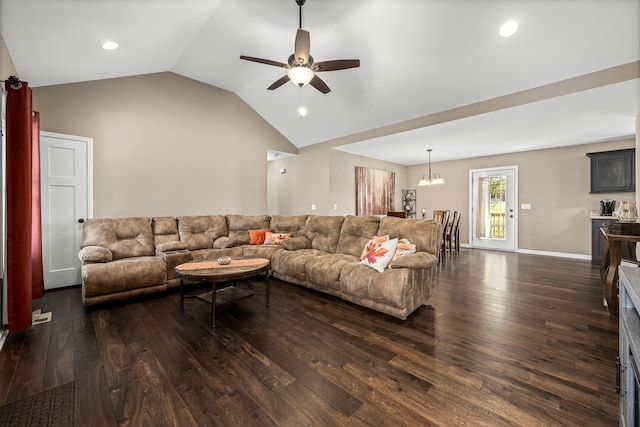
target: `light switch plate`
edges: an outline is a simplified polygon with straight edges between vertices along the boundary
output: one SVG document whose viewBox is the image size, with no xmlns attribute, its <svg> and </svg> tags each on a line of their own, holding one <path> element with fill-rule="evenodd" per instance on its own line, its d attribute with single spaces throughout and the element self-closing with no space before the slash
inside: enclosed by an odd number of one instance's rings
<svg viewBox="0 0 640 427">
<path fill-rule="evenodd" d="M 532 209 L 531 208 L 531 204 L 529 203 L 522 203 L 521 205 L 521 209 L 526 210 Z"/>
</svg>

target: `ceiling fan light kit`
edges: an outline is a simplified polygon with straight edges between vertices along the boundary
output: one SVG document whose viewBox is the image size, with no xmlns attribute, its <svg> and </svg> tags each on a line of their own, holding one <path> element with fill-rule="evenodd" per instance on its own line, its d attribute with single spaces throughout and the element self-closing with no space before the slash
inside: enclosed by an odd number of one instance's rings
<svg viewBox="0 0 640 427">
<path fill-rule="evenodd" d="M 311 81 L 314 76 L 313 71 L 309 68 L 301 66 L 294 66 L 296 67 L 291 67 L 287 73 L 288 77 L 292 83 L 300 87 L 307 85 Z"/>
<path fill-rule="evenodd" d="M 315 63 L 310 53 L 310 33 L 302 28 L 302 7 L 307 0 L 294 0 L 299 7 L 299 27 L 296 33 L 294 48 L 294 52 L 288 59 L 287 63 L 255 57 L 240 55 L 240 59 L 288 69 L 287 74 L 279 79 L 268 87 L 268 90 L 273 90 L 278 88 L 289 81 L 300 87 L 309 84 L 325 95 L 332 90 L 328 86 L 316 73 L 321 72 L 341 70 L 360 67 L 360 63 L 359 59 L 352 59 L 332 60 Z"/>
</svg>

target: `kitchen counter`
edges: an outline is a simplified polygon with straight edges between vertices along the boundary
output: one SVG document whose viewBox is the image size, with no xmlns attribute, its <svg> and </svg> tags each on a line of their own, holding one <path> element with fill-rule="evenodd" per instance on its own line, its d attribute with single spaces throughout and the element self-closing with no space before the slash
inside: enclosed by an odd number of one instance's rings
<svg viewBox="0 0 640 427">
<path fill-rule="evenodd" d="M 612 215 L 607 216 L 598 214 L 590 213 L 589 214 L 589 218 L 592 220 L 612 220 L 617 221 L 617 217 L 616 217 Z"/>
</svg>

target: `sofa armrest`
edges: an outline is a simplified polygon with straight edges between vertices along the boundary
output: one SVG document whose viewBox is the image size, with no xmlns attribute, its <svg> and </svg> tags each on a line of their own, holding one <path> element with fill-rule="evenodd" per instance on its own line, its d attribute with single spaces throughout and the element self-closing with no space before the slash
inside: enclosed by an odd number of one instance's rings
<svg viewBox="0 0 640 427">
<path fill-rule="evenodd" d="M 426 252 L 419 252 L 411 254 L 404 255 L 389 264 L 389 269 L 406 268 L 426 268 L 437 265 L 438 262 L 437 257 L 430 253 Z"/>
<path fill-rule="evenodd" d="M 113 261 L 113 256 L 112 252 L 108 249 L 100 246 L 86 246 L 80 250 L 78 256 L 81 262 L 86 263 L 105 263 Z"/>
<path fill-rule="evenodd" d="M 167 270 L 168 278 L 176 278 L 174 268 L 178 265 L 192 261 L 192 253 L 186 250 L 182 251 L 176 251 L 167 253 L 163 253 L 159 255 L 165 260 L 167 266 Z"/>
<path fill-rule="evenodd" d="M 187 243 L 180 241 L 172 241 L 168 242 L 160 243 L 156 245 L 156 253 L 158 254 L 166 252 L 178 251 L 187 249 Z"/>
<path fill-rule="evenodd" d="M 295 237 L 286 239 L 282 241 L 282 247 L 287 250 L 292 251 L 303 249 L 309 249 L 312 247 L 312 243 L 310 239 L 305 236 Z"/>
</svg>

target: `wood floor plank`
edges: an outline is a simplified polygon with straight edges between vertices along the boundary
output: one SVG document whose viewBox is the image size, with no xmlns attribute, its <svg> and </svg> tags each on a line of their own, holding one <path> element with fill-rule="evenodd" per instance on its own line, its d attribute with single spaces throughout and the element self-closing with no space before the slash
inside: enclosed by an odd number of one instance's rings
<svg viewBox="0 0 640 427">
<path fill-rule="evenodd" d="M 618 396 L 615 391 L 615 359 L 618 349 L 618 320 L 603 307 L 598 267 L 587 261 L 522 254 L 464 249 L 438 266 L 436 289 L 427 306 L 420 307 L 404 321 L 299 286 L 272 279 L 270 308 L 266 308 L 263 279 L 248 279 L 236 285 L 253 289 L 255 295 L 219 308 L 214 329 L 210 324 L 210 305 L 198 300 L 186 300 L 184 313 L 179 311 L 177 290 L 84 309 L 79 287 L 50 291 L 35 305 L 53 313 L 52 322 L 9 335 L 0 356 L 0 404 L 75 379 L 79 396 L 81 425 L 120 426 L 124 425 L 317 426 L 423 425 L 428 426 L 617 426 Z"/>
<path fill-rule="evenodd" d="M 20 360 L 22 350 L 25 344 L 25 331 L 11 334 L 7 337 L 1 352 L 0 356 L 0 403 L 4 404 L 5 403 L 14 401 L 16 399 L 10 394 L 12 383 L 16 374 L 16 368 Z"/>
<path fill-rule="evenodd" d="M 43 391 L 44 378 L 47 355 L 47 349 L 49 345 L 50 331 L 51 327 L 50 323 L 45 323 L 30 327 L 28 333 L 23 333 L 24 341 L 19 353 L 13 376 L 9 385 L 6 396 L 8 401 L 13 401 L 21 399 Z"/>
<path fill-rule="evenodd" d="M 43 384 L 45 390 L 69 383 L 75 379 L 74 364 L 73 336 L 69 322 L 69 330 L 64 332 L 57 332 L 49 341 L 45 366 L 45 374 Z"/>
</svg>

